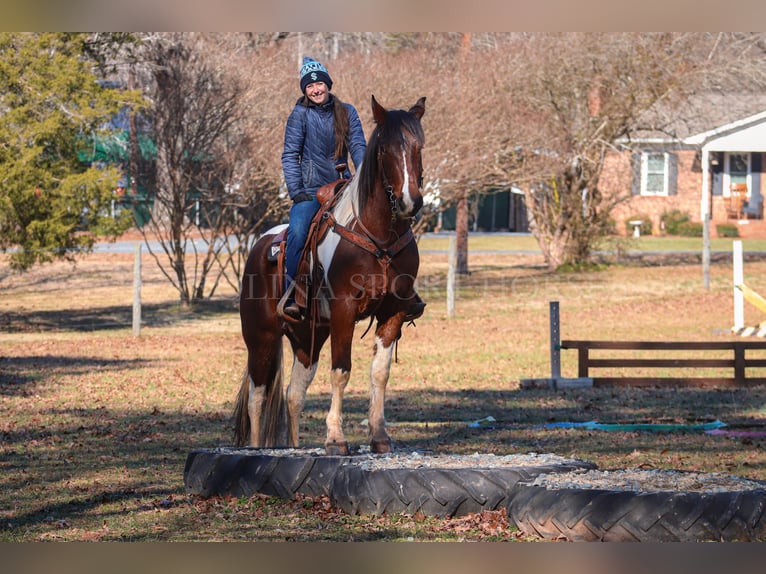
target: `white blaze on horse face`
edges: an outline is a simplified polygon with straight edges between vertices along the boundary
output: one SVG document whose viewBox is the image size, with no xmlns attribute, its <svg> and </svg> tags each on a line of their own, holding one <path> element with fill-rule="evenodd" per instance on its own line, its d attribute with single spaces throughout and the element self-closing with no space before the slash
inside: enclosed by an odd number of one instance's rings
<svg viewBox="0 0 766 574">
<path fill-rule="evenodd" d="M 410 190 L 410 176 L 408 168 L 406 149 L 402 149 L 403 180 L 402 193 L 402 199 L 404 203 L 406 215 L 414 215 L 415 207 L 415 203 Z"/>
</svg>

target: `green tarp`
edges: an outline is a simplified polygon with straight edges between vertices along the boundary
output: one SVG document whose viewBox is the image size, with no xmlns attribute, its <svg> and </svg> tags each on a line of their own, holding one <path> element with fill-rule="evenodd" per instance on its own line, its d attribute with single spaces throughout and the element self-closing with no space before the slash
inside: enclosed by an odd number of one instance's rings
<svg viewBox="0 0 766 574">
<path fill-rule="evenodd" d="M 718 429 L 727 425 L 719 420 L 708 423 L 692 424 L 672 424 L 634 423 L 600 423 L 596 421 L 580 422 L 566 422 L 550 423 L 542 426 L 545 428 L 573 428 L 585 430 L 618 431 L 637 431 L 660 432 L 689 432 L 708 431 Z"/>
</svg>

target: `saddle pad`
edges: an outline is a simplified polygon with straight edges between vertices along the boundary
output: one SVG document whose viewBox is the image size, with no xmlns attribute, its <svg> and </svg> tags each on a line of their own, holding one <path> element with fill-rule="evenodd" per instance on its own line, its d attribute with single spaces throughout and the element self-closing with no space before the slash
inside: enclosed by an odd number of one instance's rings
<svg viewBox="0 0 766 574">
<path fill-rule="evenodd" d="M 286 241 L 287 231 L 287 227 L 274 236 L 268 250 L 267 255 L 267 260 L 270 262 L 277 262 L 282 248 L 282 244 Z"/>
</svg>

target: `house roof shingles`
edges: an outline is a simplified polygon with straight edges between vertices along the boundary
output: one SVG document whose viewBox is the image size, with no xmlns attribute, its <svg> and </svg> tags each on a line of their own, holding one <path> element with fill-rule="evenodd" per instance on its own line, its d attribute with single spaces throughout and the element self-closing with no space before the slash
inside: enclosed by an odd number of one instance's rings
<svg viewBox="0 0 766 574">
<path fill-rule="evenodd" d="M 664 105 L 654 106 L 639 119 L 638 128 L 631 137 L 631 141 L 683 141 L 690 137 L 719 128 L 766 111 L 766 94 L 731 94 L 709 93 L 692 96 L 683 102 L 674 106 Z"/>
</svg>

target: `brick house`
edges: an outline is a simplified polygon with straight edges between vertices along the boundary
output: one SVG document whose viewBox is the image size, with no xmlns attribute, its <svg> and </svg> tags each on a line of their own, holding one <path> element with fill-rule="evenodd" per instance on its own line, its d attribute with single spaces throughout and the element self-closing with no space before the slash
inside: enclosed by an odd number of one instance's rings
<svg viewBox="0 0 766 574">
<path fill-rule="evenodd" d="M 600 182 L 600 189 L 604 195 L 629 197 L 612 211 L 618 232 L 627 233 L 632 227 L 626 222 L 649 217 L 653 234 L 661 234 L 660 218 L 665 211 L 679 210 L 687 214 L 691 221 L 703 222 L 705 213 L 710 213 L 710 233 L 715 238 L 717 225 L 727 223 L 737 225 L 741 237 L 766 236 L 766 224 L 763 217 L 763 202 L 766 195 L 766 178 L 762 177 L 766 164 L 766 96 L 756 95 L 745 96 L 711 95 L 693 98 L 680 109 L 653 112 L 651 125 L 660 127 L 640 132 L 629 141 L 620 142 L 624 151 L 611 153 L 606 159 Z"/>
</svg>

